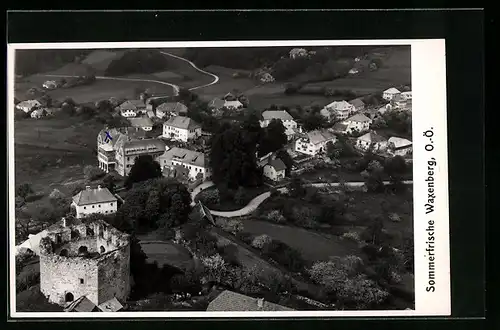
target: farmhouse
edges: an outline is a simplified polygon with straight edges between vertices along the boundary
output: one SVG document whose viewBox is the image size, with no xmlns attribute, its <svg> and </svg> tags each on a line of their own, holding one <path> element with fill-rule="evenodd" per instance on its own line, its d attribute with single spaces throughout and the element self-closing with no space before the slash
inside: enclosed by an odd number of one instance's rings
<svg viewBox="0 0 500 330">
<path fill-rule="evenodd" d="M 27 113 L 42 106 L 42 104 L 37 100 L 28 100 L 18 103 L 15 107 L 18 109 L 23 111 Z"/>
<path fill-rule="evenodd" d="M 401 93 L 398 89 L 394 88 L 390 88 L 384 91 L 382 96 L 384 99 L 389 101 L 393 99 L 396 95 L 400 95 Z"/>
<path fill-rule="evenodd" d="M 277 158 L 270 160 L 263 168 L 263 175 L 271 180 L 276 182 L 281 180 L 286 177 L 285 176 L 286 166 L 281 159 Z"/>
<path fill-rule="evenodd" d="M 129 100 L 124 102 L 119 106 L 119 110 L 123 117 L 134 117 L 139 114 L 146 114 L 147 111 L 146 106 L 144 100 Z"/>
<path fill-rule="evenodd" d="M 365 151 L 369 149 L 370 148 L 374 151 L 384 151 L 387 147 L 387 140 L 383 137 L 372 131 L 363 135 L 356 140 L 356 142 L 355 146 L 359 149 Z"/>
<path fill-rule="evenodd" d="M 335 118 L 342 120 L 347 119 L 355 110 L 355 106 L 345 101 L 335 101 L 325 106 L 322 110 L 321 108 L 320 114 L 328 120 L 332 120 Z"/>
<path fill-rule="evenodd" d="M 326 151 L 326 144 L 329 142 L 336 143 L 336 137 L 331 133 L 326 130 L 315 130 L 306 133 L 304 137 L 298 139 L 295 144 L 295 151 L 305 154 L 314 156 L 318 154 Z"/>
<path fill-rule="evenodd" d="M 299 132 L 299 129 L 297 123 L 291 115 L 287 111 L 283 110 L 267 110 L 262 113 L 262 120 L 260 120 L 260 125 L 264 128 L 268 126 L 272 119 L 276 119 L 281 120 L 283 125 L 285 128 L 285 133 L 289 141 Z"/>
<path fill-rule="evenodd" d="M 353 105 L 355 113 L 356 112 L 363 111 L 365 108 L 365 103 L 359 98 L 357 98 L 348 102 L 352 105 Z"/>
<path fill-rule="evenodd" d="M 278 311 L 293 311 L 293 309 L 266 301 L 263 299 L 259 299 L 248 296 L 238 293 L 227 290 L 225 290 L 213 300 L 210 303 L 207 308 L 207 311 Z"/>
<path fill-rule="evenodd" d="M 128 120 L 131 124 L 132 127 L 140 128 L 144 130 L 145 131 L 151 131 L 153 127 L 153 123 L 152 120 L 147 117 L 141 117 L 139 118 L 129 118 Z"/>
<path fill-rule="evenodd" d="M 225 103 L 225 101 L 219 98 L 214 98 L 209 102 L 208 107 L 213 110 L 219 110 L 223 108 Z"/>
<path fill-rule="evenodd" d="M 189 140 L 195 139 L 201 136 L 201 126 L 189 117 L 179 116 L 175 116 L 168 119 L 163 125 L 163 137 L 174 140 L 179 140 L 185 142 Z"/>
<path fill-rule="evenodd" d="M 388 139 L 388 149 L 387 149 L 389 153 L 395 156 L 404 156 L 408 155 L 412 153 L 412 141 L 403 138 L 397 137 L 392 137 Z"/>
<path fill-rule="evenodd" d="M 92 189 L 88 185 L 85 190 L 80 191 L 78 194 L 73 197 L 73 203 L 70 205 L 76 209 L 76 217 L 81 218 L 91 214 L 97 213 L 102 214 L 111 214 L 117 212 L 117 199 L 107 188 L 103 188 L 99 185 L 96 189 Z"/>
<path fill-rule="evenodd" d="M 224 103 L 224 108 L 231 110 L 234 110 L 243 108 L 243 104 L 238 100 L 232 101 L 227 101 L 227 99 Z"/>
<path fill-rule="evenodd" d="M 187 106 L 179 102 L 167 102 L 160 104 L 156 109 L 156 115 L 158 118 L 162 118 L 166 117 L 168 118 L 174 116 L 187 114 L 188 110 Z"/>
<path fill-rule="evenodd" d="M 55 81 L 45 81 L 42 86 L 44 88 L 50 90 L 56 89 L 58 86 L 57 82 Z"/>
<path fill-rule="evenodd" d="M 345 132 L 348 133 L 352 133 L 356 131 L 356 132 L 360 133 L 364 131 L 369 130 L 372 120 L 363 114 L 357 114 L 342 122 L 342 124 L 346 125 Z"/>
<path fill-rule="evenodd" d="M 412 92 L 410 91 L 405 91 L 407 92 L 403 92 L 402 91 L 401 96 L 404 100 L 411 100 L 412 98 Z"/>
<path fill-rule="evenodd" d="M 188 170 L 188 179 L 193 181 L 200 177 L 204 180 L 209 179 L 211 175 L 211 172 L 208 163 L 208 157 L 203 153 L 183 148 L 174 147 L 166 152 L 160 164 L 163 168 L 167 167 L 169 169 L 164 173 L 170 174 L 169 171 L 180 170 L 175 166 L 180 166 Z M 183 170 L 179 172 L 182 174 Z"/>
</svg>

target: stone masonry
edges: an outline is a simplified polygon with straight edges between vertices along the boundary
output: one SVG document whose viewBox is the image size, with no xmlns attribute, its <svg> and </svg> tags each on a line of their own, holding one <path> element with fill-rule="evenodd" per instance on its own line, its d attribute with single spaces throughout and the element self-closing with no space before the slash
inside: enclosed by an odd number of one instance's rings
<svg viewBox="0 0 500 330">
<path fill-rule="evenodd" d="M 115 297 L 120 300 L 125 302 L 130 292 L 130 240 L 128 235 L 119 231 L 103 221 L 98 221 L 90 223 L 85 223 L 74 219 L 71 222 L 63 217 L 62 221 L 49 228 L 47 237 L 43 238 L 40 243 L 40 285 L 41 291 L 51 302 L 65 306 L 84 295 L 96 305 L 98 305 Z"/>
</svg>

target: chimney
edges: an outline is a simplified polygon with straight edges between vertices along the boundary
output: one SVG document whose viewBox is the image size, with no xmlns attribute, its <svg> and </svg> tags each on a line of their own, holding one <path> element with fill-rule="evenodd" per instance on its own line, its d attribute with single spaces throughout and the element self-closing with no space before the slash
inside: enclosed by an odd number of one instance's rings
<svg viewBox="0 0 500 330">
<path fill-rule="evenodd" d="M 98 190 L 101 190 L 101 185 L 98 185 Z"/>
<path fill-rule="evenodd" d="M 66 219 L 64 216 L 62 219 L 63 228 L 64 226 L 65 228 L 67 224 L 66 223 Z"/>
<path fill-rule="evenodd" d="M 264 303 L 264 299 L 263 298 L 259 298 L 258 300 L 257 298 L 257 302 L 258 308 L 263 308 Z"/>
<path fill-rule="evenodd" d="M 92 187 L 88 185 L 87 187 L 86 185 L 86 190 L 90 190 L 91 188 Z"/>
</svg>

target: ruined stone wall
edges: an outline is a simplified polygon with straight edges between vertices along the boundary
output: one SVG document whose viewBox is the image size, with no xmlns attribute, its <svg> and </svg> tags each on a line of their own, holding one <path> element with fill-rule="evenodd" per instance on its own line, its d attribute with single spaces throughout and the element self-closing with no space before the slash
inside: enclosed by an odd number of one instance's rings
<svg viewBox="0 0 500 330">
<path fill-rule="evenodd" d="M 69 242 L 56 249 L 56 254 L 59 254 L 62 249 L 64 249 L 68 250 L 69 254 L 69 256 L 77 256 L 79 248 L 83 246 L 86 247 L 89 253 L 99 252 L 97 243 L 95 237 L 92 237 L 88 236 L 90 237 L 85 237 L 75 240 Z"/>
<path fill-rule="evenodd" d="M 98 294 L 98 298 L 99 304 L 115 297 L 121 301 L 126 301 L 130 293 L 130 246 L 127 245 L 119 249 L 108 253 L 99 258 L 98 269 L 98 281 L 99 285 Z"/>
<path fill-rule="evenodd" d="M 43 254 L 40 257 L 40 284 L 41 292 L 47 297 L 49 301 L 62 305 L 66 304 L 65 299 L 67 293 L 72 293 L 74 301 L 83 295 L 86 295 L 88 299 L 95 303 L 98 301 L 98 261 L 95 259 L 89 259 L 78 257 L 65 257 L 53 254 L 49 255 Z"/>
</svg>

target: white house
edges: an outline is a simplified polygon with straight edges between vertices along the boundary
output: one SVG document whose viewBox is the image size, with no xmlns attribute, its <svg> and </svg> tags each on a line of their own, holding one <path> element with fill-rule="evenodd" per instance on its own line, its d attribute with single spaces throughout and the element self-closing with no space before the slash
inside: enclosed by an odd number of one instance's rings
<svg viewBox="0 0 500 330">
<path fill-rule="evenodd" d="M 179 140 L 185 142 L 192 139 L 195 139 L 201 136 L 201 126 L 189 117 L 179 116 L 173 116 L 166 121 L 163 125 L 163 137 L 174 140 Z"/>
<path fill-rule="evenodd" d="M 263 168 L 263 175 L 271 180 L 276 182 L 281 180 L 286 177 L 285 176 L 286 166 L 282 160 L 278 158 L 269 161 Z"/>
<path fill-rule="evenodd" d="M 400 95 L 401 93 L 398 89 L 394 88 L 390 88 L 384 91 L 382 96 L 384 99 L 389 101 L 393 99 L 396 95 Z"/>
<path fill-rule="evenodd" d="M 341 122 L 347 126 L 345 130 L 348 133 L 352 133 L 353 131 L 362 132 L 369 130 L 372 120 L 365 115 L 363 114 L 357 114 Z"/>
<path fill-rule="evenodd" d="M 111 214 L 116 213 L 117 209 L 117 199 L 107 188 L 103 188 L 99 185 L 96 189 L 92 189 L 88 186 L 83 190 L 73 197 L 73 203 L 70 205 L 76 209 L 76 218 L 81 218 L 94 213 L 103 214 Z"/>
<path fill-rule="evenodd" d="M 128 120 L 131 124 L 132 127 L 137 127 L 142 129 L 145 131 L 151 131 L 153 128 L 153 123 L 151 119 L 147 117 L 141 117 L 139 118 L 128 118 Z"/>
<path fill-rule="evenodd" d="M 412 92 L 410 91 L 405 91 L 407 92 L 403 92 L 402 91 L 401 96 L 404 100 L 408 100 L 412 99 Z"/>
<path fill-rule="evenodd" d="M 287 135 L 287 139 L 290 141 L 300 130 L 297 123 L 291 115 L 287 111 L 283 110 L 267 110 L 262 113 L 262 120 L 260 120 L 260 126 L 264 128 L 268 126 L 270 122 L 274 119 L 278 119 L 282 121 L 282 123 L 285 128 L 285 134 Z"/>
<path fill-rule="evenodd" d="M 388 139 L 388 152 L 393 155 L 395 156 L 399 155 L 400 156 L 405 156 L 412 153 L 412 141 L 403 138 L 397 137 L 392 137 Z"/>
<path fill-rule="evenodd" d="M 146 114 L 147 110 L 147 108 L 146 104 L 144 100 L 128 100 L 119 105 L 119 110 L 123 117 L 134 117 L 139 114 Z"/>
<path fill-rule="evenodd" d="M 232 110 L 240 109 L 243 108 L 243 104 L 238 100 L 230 101 L 226 100 L 225 102 L 224 100 L 224 108 Z"/>
<path fill-rule="evenodd" d="M 208 162 L 208 157 L 206 157 L 204 153 L 190 150 L 183 148 L 174 147 L 167 151 L 166 151 L 161 164 L 163 168 L 168 167 L 166 168 L 172 169 L 176 166 L 181 166 L 190 171 L 188 175 L 189 180 L 193 181 L 201 174 L 204 180 L 210 179 L 211 173 Z"/>
<path fill-rule="evenodd" d="M 360 98 L 356 98 L 356 99 L 349 101 L 349 104 L 353 105 L 354 109 L 354 113 L 355 112 L 363 111 L 365 108 L 365 104 Z"/>
<path fill-rule="evenodd" d="M 326 151 L 326 146 L 328 142 L 336 143 L 336 136 L 326 130 L 315 130 L 306 133 L 304 137 L 297 139 L 295 146 L 295 151 L 305 154 L 314 156 L 318 154 Z"/>
<path fill-rule="evenodd" d="M 27 113 L 42 106 L 42 104 L 37 100 L 28 100 L 20 102 L 16 106 L 16 108 L 23 111 Z"/>
<path fill-rule="evenodd" d="M 31 112 L 31 118 L 35 118 L 38 119 L 43 117 L 47 114 L 47 110 L 45 109 L 39 108 L 41 109 L 36 109 Z"/>
<path fill-rule="evenodd" d="M 355 110 L 355 106 L 345 101 L 335 101 L 325 106 L 322 110 L 321 108 L 320 114 L 326 118 L 327 120 L 331 120 L 335 117 L 341 120 L 347 119 Z"/>
<path fill-rule="evenodd" d="M 187 114 L 188 110 L 187 106 L 179 102 L 166 102 L 161 104 L 156 107 L 156 117 L 161 118 Z"/>
<path fill-rule="evenodd" d="M 120 109 L 120 113 L 123 117 L 128 118 L 132 118 L 137 116 L 137 114 L 135 110 L 131 109 Z"/>
<path fill-rule="evenodd" d="M 56 81 L 45 81 L 42 86 L 43 88 L 51 90 L 56 89 L 58 85 L 57 85 Z"/>
<path fill-rule="evenodd" d="M 388 144 L 387 140 L 383 137 L 374 132 L 370 132 L 363 135 L 356 140 L 356 145 L 355 143 L 356 148 L 357 148 L 364 151 L 368 150 L 370 147 L 374 151 L 383 151 L 387 148 L 387 144 Z"/>
</svg>

